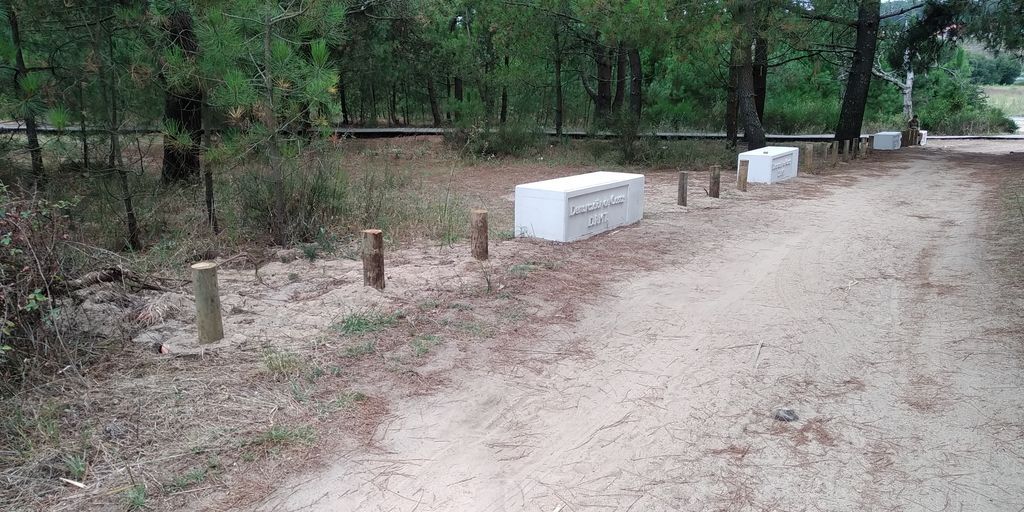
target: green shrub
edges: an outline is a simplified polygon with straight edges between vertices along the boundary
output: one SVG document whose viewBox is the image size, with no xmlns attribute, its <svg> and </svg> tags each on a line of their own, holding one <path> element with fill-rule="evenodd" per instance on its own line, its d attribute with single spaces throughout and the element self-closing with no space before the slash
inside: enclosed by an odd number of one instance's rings
<svg viewBox="0 0 1024 512">
<path fill-rule="evenodd" d="M 349 183 L 347 173 L 337 169 L 328 169 L 321 165 L 314 165 L 310 168 L 296 164 L 286 172 L 283 182 L 279 184 L 267 179 L 264 170 L 251 170 L 241 175 L 236 181 L 237 209 L 239 219 L 243 225 L 257 233 L 269 233 L 273 222 L 275 195 L 279 187 L 284 189 L 285 203 L 283 223 L 290 243 L 314 241 L 325 226 L 331 225 L 348 213 Z"/>
<path fill-rule="evenodd" d="M 473 128 L 454 130 L 446 135 L 447 144 L 457 150 L 464 150 L 467 154 L 485 157 L 501 157 L 505 156 L 518 157 L 531 156 L 544 146 L 547 137 L 541 130 L 521 124 L 505 124 L 495 129 L 489 128 L 477 131 Z"/>
</svg>

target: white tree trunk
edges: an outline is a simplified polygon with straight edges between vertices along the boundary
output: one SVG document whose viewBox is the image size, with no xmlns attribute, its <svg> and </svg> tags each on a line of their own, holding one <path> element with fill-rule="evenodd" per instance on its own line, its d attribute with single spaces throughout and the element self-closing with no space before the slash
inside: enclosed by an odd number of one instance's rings
<svg viewBox="0 0 1024 512">
<path fill-rule="evenodd" d="M 911 119 L 913 115 L 913 89 L 915 74 L 911 63 L 909 47 L 905 52 L 904 57 L 904 70 L 905 80 L 901 86 L 903 97 L 903 114 L 905 119 Z"/>
</svg>

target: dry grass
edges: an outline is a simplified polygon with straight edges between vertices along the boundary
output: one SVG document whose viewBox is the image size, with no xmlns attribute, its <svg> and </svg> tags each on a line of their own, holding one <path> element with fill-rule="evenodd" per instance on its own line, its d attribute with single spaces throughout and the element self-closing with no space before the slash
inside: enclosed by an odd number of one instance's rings
<svg viewBox="0 0 1024 512">
<path fill-rule="evenodd" d="M 988 104 L 1001 110 L 1008 116 L 1024 116 L 1024 85 L 1005 85 L 1003 86 L 984 86 L 983 90 L 987 97 Z"/>
</svg>

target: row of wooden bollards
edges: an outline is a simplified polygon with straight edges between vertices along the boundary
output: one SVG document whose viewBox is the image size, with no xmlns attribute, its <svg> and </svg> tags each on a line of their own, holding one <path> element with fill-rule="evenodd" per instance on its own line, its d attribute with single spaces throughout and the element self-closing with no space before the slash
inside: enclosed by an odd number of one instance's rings
<svg viewBox="0 0 1024 512">
<path fill-rule="evenodd" d="M 800 150 L 800 169 L 813 174 L 822 168 L 835 166 L 840 160 L 844 162 L 869 156 L 872 152 L 870 136 L 861 138 L 823 143 L 801 143 L 796 145 Z M 721 165 L 711 165 L 707 192 L 709 197 L 720 198 L 721 180 Z M 677 194 L 677 204 L 681 206 L 687 206 L 689 172 L 681 171 L 679 175 Z M 736 186 L 738 191 L 747 192 L 749 161 L 744 160 L 739 162 Z"/>
<path fill-rule="evenodd" d="M 839 161 L 846 162 L 856 159 L 864 158 L 871 155 L 873 151 L 871 143 L 871 137 L 862 137 L 860 138 L 818 143 L 802 143 L 797 145 L 800 149 L 801 160 L 799 168 L 813 174 L 826 167 L 834 167 Z"/>
<path fill-rule="evenodd" d="M 210 261 L 202 261 L 191 266 L 197 317 L 198 336 L 200 343 L 211 343 L 221 340 L 224 336 L 217 276 L 217 263 Z M 383 232 L 379 229 L 362 230 L 362 256 L 364 284 L 382 291 L 385 287 Z M 488 260 L 489 250 L 487 211 L 476 209 L 471 211 L 471 255 L 478 260 Z"/>
<path fill-rule="evenodd" d="M 710 169 L 710 173 L 707 193 L 709 197 L 720 198 L 721 182 L 721 166 L 717 165 L 712 165 Z M 677 195 L 677 204 L 681 206 L 687 206 L 689 172 L 681 171 L 679 175 Z M 737 189 L 744 192 L 747 190 L 747 180 L 749 165 L 749 161 L 740 161 L 737 176 Z"/>
</svg>

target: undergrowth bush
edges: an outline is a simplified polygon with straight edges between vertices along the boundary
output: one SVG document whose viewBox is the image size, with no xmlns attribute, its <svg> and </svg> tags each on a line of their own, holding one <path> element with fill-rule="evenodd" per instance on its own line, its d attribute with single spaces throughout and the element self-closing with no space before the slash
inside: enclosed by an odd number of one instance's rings
<svg viewBox="0 0 1024 512">
<path fill-rule="evenodd" d="M 482 157 L 518 157 L 531 156 L 544 146 L 547 137 L 541 130 L 521 124 L 507 124 L 494 128 L 479 129 L 471 128 L 455 129 L 444 136 L 448 145 L 456 150 L 463 151 L 467 154 Z"/>
<path fill-rule="evenodd" d="M 467 207 L 450 186 L 428 185 L 416 173 L 391 166 L 387 162 L 371 164 L 351 174 L 337 165 L 340 155 L 332 154 L 314 164 L 288 173 L 284 182 L 286 201 L 286 228 L 290 234 L 289 244 L 316 243 L 323 252 L 331 252 L 334 238 L 351 235 L 362 229 L 373 228 L 384 230 L 388 238 L 430 238 L 449 242 L 464 236 L 464 219 Z M 243 173 L 236 181 L 237 204 L 233 207 L 243 228 L 257 236 L 269 233 L 274 191 L 260 170 Z"/>
<path fill-rule="evenodd" d="M 74 341 L 61 317 L 68 314 L 69 304 L 63 300 L 72 261 L 63 250 L 68 231 L 68 211 L 76 206 L 75 202 L 51 202 L 31 197 L 18 197 L 0 182 L 0 300 L 0 386 L 14 386 L 32 372 L 44 366 L 58 366 L 73 360 L 75 350 Z"/>
<path fill-rule="evenodd" d="M 346 217 L 348 210 L 348 180 L 346 172 L 317 165 L 309 169 L 299 164 L 285 173 L 285 179 L 280 184 L 267 180 L 262 170 L 249 170 L 240 175 L 236 181 L 238 218 L 244 227 L 259 233 L 269 233 L 273 222 L 274 202 L 277 187 L 284 187 L 285 205 L 283 224 L 291 243 L 310 242 L 316 237 L 324 226 L 332 225 L 337 219 Z"/>
</svg>

